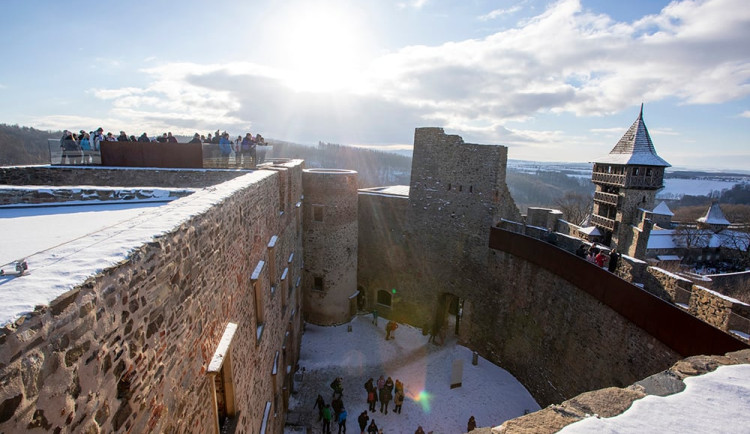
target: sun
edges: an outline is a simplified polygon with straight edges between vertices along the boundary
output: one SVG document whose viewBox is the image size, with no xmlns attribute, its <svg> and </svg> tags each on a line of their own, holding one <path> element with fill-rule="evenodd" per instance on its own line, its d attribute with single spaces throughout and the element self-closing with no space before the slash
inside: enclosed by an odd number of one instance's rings
<svg viewBox="0 0 750 434">
<path fill-rule="evenodd" d="M 278 32 L 277 49 L 283 57 L 287 84 L 297 91 L 326 92 L 353 86 L 357 80 L 363 60 L 363 37 L 364 31 L 357 14 L 340 2 L 305 2 L 296 4 L 293 10 L 288 11 Z"/>
</svg>

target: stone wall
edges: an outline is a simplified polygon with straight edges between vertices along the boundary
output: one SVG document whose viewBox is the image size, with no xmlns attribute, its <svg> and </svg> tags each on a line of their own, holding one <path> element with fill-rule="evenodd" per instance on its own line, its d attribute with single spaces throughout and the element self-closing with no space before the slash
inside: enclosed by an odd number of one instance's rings
<svg viewBox="0 0 750 434">
<path fill-rule="evenodd" d="M 192 188 L 200 188 L 224 182 L 247 173 L 247 171 L 239 170 L 164 169 L 93 167 L 78 166 L 73 167 L 33 166 L 16 166 L 14 167 L 0 167 L 0 185 L 14 185 L 63 186 L 67 185 L 76 186 L 159 187 Z"/>
<path fill-rule="evenodd" d="M 750 304 L 750 271 L 746 271 L 742 272 L 711 275 L 705 277 L 711 279 L 710 288 L 714 290 L 730 297 L 735 298 L 746 303 Z"/>
<path fill-rule="evenodd" d="M 750 336 L 750 328 L 748 328 L 748 318 L 750 318 L 750 305 L 706 288 L 695 284 L 692 289 L 692 296 L 689 301 L 689 310 L 691 314 L 716 327 L 725 331 L 738 330 Z"/>
<path fill-rule="evenodd" d="M 332 325 L 348 322 L 356 311 L 356 299 L 357 283 L 358 225 L 357 202 L 357 172 L 348 170 L 326 169 L 306 169 L 302 175 L 303 188 L 305 196 L 303 206 L 304 250 L 305 248 L 303 284 L 305 296 L 304 310 L 306 320 L 318 325 Z"/>
<path fill-rule="evenodd" d="M 691 297 L 692 282 L 688 279 L 679 276 L 657 267 L 648 267 L 647 272 L 644 277 L 644 289 L 649 292 L 666 301 L 677 304 L 687 305 Z"/>
<path fill-rule="evenodd" d="M 594 415 L 604 418 L 610 418 L 625 412 L 635 401 L 648 395 L 665 396 L 680 392 L 685 388 L 685 378 L 701 375 L 715 370 L 720 366 L 726 366 L 750 363 L 750 349 L 719 355 L 708 355 L 694 356 L 678 361 L 668 369 L 636 382 L 625 388 L 613 387 L 585 392 L 558 405 L 552 405 L 539 411 L 507 421 L 500 426 L 487 430 L 487 434 L 517 434 L 521 433 L 548 434 L 555 433 L 568 425 Z"/>
<path fill-rule="evenodd" d="M 272 403 L 267 431 L 280 433 L 290 383 L 284 365 L 295 366 L 301 330 L 300 288 L 293 284 L 300 277 L 301 241 L 293 213 L 279 214 L 281 190 L 279 173 L 268 172 L 247 182 L 231 196 L 139 248 L 120 264 L 100 272 L 43 307 L 2 329 L 0 343 L 0 432 L 19 432 L 37 428 L 54 432 L 212 432 L 214 416 L 213 381 L 205 372 L 228 322 L 239 324 L 229 355 L 236 410 L 237 432 L 256 432 L 261 428 L 267 403 Z M 286 171 L 301 172 L 301 166 L 289 164 Z M 268 247 L 271 238 L 278 237 L 274 248 Z M 193 195 L 213 195 L 207 189 Z M 299 182 L 299 172 L 288 177 Z M 179 200 L 166 206 L 179 206 Z"/>
<path fill-rule="evenodd" d="M 153 189 L 131 188 L 116 189 L 96 187 L 82 188 L 61 188 L 55 187 L 43 188 L 8 187 L 0 189 L 0 205 L 20 205 L 54 203 L 76 202 L 80 203 L 107 202 L 116 201 L 121 202 L 136 201 L 168 201 L 191 194 L 195 190 L 189 189 Z"/>
</svg>

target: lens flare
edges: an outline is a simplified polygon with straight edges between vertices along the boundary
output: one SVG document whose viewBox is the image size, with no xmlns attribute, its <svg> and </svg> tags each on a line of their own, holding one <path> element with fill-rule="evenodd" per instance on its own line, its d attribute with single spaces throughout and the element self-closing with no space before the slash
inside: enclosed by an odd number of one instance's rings
<svg viewBox="0 0 750 434">
<path fill-rule="evenodd" d="M 425 390 L 421 390 L 418 394 L 414 399 L 414 401 L 421 405 L 422 409 L 425 413 L 429 413 L 430 409 L 430 402 L 433 398 L 431 394 Z"/>
</svg>

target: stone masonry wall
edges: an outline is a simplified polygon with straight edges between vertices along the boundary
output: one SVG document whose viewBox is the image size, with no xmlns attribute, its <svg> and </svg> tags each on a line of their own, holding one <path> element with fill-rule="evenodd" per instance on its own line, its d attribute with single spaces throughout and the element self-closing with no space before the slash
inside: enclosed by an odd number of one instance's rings
<svg viewBox="0 0 750 434">
<path fill-rule="evenodd" d="M 220 183 L 241 176 L 248 172 L 241 170 L 156 169 L 92 167 L 14 166 L 16 167 L 0 167 L 0 185 L 19 185 L 62 186 L 66 185 L 81 186 L 155 187 L 200 188 Z"/>
<path fill-rule="evenodd" d="M 476 288 L 469 299 L 472 315 L 464 318 L 465 338 L 469 347 L 478 350 L 483 356 L 507 369 L 520 380 L 542 406 L 562 401 L 585 391 L 608 386 L 622 386 L 664 369 L 679 358 L 677 353 L 588 294 L 561 278 L 524 260 L 503 252 L 493 250 L 490 254 L 490 263 L 484 286 Z"/>
<path fill-rule="evenodd" d="M 0 331 L 0 432 L 19 432 L 37 428 L 52 432 L 182 432 L 205 433 L 213 432 L 213 400 L 206 368 L 229 321 L 239 325 L 230 351 L 239 434 L 259 431 L 266 402 L 276 403 L 269 422 L 269 432 L 282 432 L 284 404 L 275 398 L 289 381 L 271 375 L 277 353 L 283 352 L 289 365 L 296 363 L 286 353 L 296 358 L 301 319 L 298 290 L 293 288 L 285 304 L 279 290 L 283 266 L 271 273 L 269 263 L 286 264 L 291 254 L 298 258 L 302 248 L 293 213 L 279 216 L 279 175 L 270 173 L 238 190 L 229 198 L 137 250 L 118 266 L 105 270 Z M 260 307 L 256 301 L 250 276 L 262 260 L 266 265 L 259 274 Z M 292 259 L 287 281 L 297 280 L 300 259 Z M 267 248 L 272 236 L 280 237 L 275 249 Z M 286 369 L 279 369 L 278 376 L 285 377 Z M 257 333 L 257 325 L 263 323 L 262 333 Z"/>
<path fill-rule="evenodd" d="M 101 188 L 59 188 L 55 187 L 31 189 L 31 188 L 12 187 L 10 188 L 0 188 L 0 205 L 36 204 L 74 202 L 86 202 L 117 201 L 124 202 L 138 200 L 168 201 L 194 193 L 192 189 L 147 189 L 131 188 L 123 189 Z"/>
<path fill-rule="evenodd" d="M 666 301 L 673 303 L 688 304 L 691 297 L 690 294 L 692 285 L 691 281 L 656 267 L 647 267 L 647 272 L 644 277 L 644 289 L 649 292 Z"/>
</svg>

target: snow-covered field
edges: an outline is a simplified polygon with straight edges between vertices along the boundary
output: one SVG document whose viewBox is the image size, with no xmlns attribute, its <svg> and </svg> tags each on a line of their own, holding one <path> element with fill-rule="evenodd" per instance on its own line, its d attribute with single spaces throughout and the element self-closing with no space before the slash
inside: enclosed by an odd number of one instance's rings
<svg viewBox="0 0 750 434">
<path fill-rule="evenodd" d="M 348 413 L 347 429 L 351 432 L 358 432 L 357 418 L 367 407 L 364 384 L 370 377 L 376 381 L 380 375 L 404 382 L 406 396 L 401 414 L 394 414 L 392 401 L 387 416 L 379 411 L 367 413 L 385 433 L 413 433 L 420 424 L 426 432 L 432 431 L 436 434 L 465 432 L 468 419 L 473 415 L 479 427 L 496 426 L 509 419 L 523 415 L 525 411 L 534 412 L 540 408 L 525 388 L 508 372 L 480 357 L 477 367 L 471 364 L 473 352 L 449 339 L 444 347 L 428 343 L 428 336 L 423 336 L 420 330 L 403 324 L 395 332 L 395 339 L 386 341 L 384 328 L 387 321 L 381 318 L 377 327 L 371 323 L 371 315 L 355 317 L 352 321 L 352 332 L 347 332 L 347 326 L 325 327 L 307 325 L 303 338 L 299 365 L 306 369 L 299 393 L 290 398 L 290 420 L 299 418 L 300 422 L 313 428 L 312 433 L 321 433 L 321 424 L 317 422 L 318 414 L 313 408 L 316 397 L 320 393 L 329 404 L 333 393 L 330 384 L 339 375 L 344 379 L 343 401 Z M 450 389 L 451 366 L 454 360 L 463 360 L 463 372 L 462 387 Z M 337 425 L 332 423 L 332 430 L 337 433 Z"/>
<path fill-rule="evenodd" d="M 739 182 L 707 179 L 690 179 L 666 178 L 664 181 L 664 188 L 657 193 L 657 198 L 680 198 L 684 195 L 707 195 L 714 191 L 720 191 L 731 188 Z"/>
</svg>

